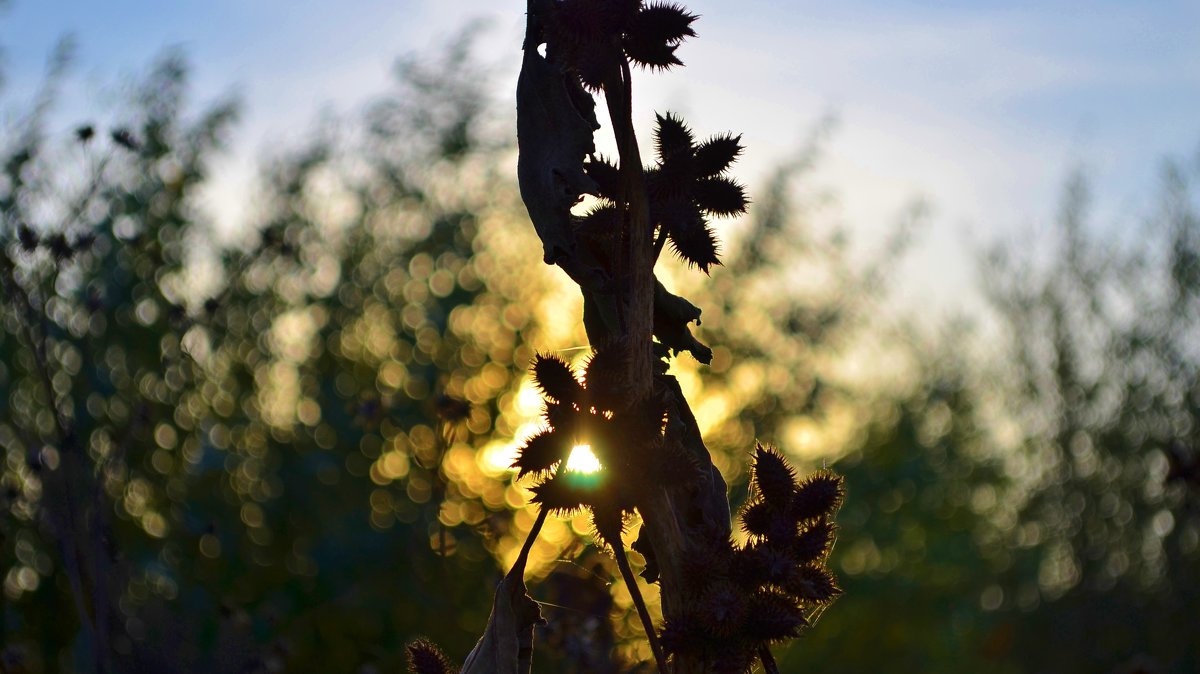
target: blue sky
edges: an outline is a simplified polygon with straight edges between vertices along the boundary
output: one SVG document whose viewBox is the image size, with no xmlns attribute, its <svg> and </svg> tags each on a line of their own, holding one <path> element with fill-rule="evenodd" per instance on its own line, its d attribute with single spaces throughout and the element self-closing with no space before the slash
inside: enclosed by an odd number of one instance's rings
<svg viewBox="0 0 1200 674">
<path fill-rule="evenodd" d="M 750 183 L 798 145 L 817 121 L 830 112 L 840 121 L 812 186 L 840 194 L 838 218 L 867 243 L 881 235 L 906 203 L 919 196 L 933 205 L 932 221 L 911 263 L 904 293 L 953 305 L 971 279 L 969 243 L 1038 230 L 1052 218 L 1063 179 L 1070 168 L 1083 165 L 1096 185 L 1100 226 L 1119 228 L 1150 209 L 1161 162 L 1166 155 L 1195 157 L 1200 138 L 1200 2 L 968 2 L 691 0 L 700 37 L 680 49 L 688 68 L 667 75 L 640 75 L 636 101 L 647 124 L 653 110 L 680 109 L 701 133 L 740 130 L 748 147 L 743 173 Z M 435 47 L 471 17 L 488 20 L 481 56 L 498 66 L 497 96 L 508 96 L 515 80 L 524 3 L 519 0 L 340 0 L 104 0 L 12 0 L 0 14 L 0 37 L 7 80 L 5 99 L 30 95 L 56 37 L 71 32 L 78 40 L 78 64 L 65 108 L 104 96 L 119 76 L 138 72 L 166 46 L 181 46 L 194 64 L 197 101 L 237 91 L 247 106 L 236 147 L 212 196 L 216 216 L 232 223 L 246 215 L 232 205 L 243 202 L 254 157 L 302 133 L 323 107 L 349 111 L 383 87 L 395 56 Z"/>
</svg>

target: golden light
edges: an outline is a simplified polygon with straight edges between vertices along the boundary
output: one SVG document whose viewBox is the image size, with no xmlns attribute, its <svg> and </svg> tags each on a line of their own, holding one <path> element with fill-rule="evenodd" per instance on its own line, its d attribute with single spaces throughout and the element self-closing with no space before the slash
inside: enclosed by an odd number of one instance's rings
<svg viewBox="0 0 1200 674">
<path fill-rule="evenodd" d="M 497 477 L 515 471 L 513 463 L 518 456 L 524 441 L 520 440 L 511 440 L 506 442 L 494 441 L 484 446 L 477 454 L 477 463 L 483 472 L 493 477 Z M 514 434 L 515 438 L 530 438 L 540 430 L 540 424 L 535 421 L 521 424 Z"/>
<path fill-rule="evenodd" d="M 574 472 L 585 473 L 591 473 L 600 471 L 602 467 L 599 461 L 592 451 L 590 445 L 585 444 L 581 444 L 573 447 L 566 463 L 565 470 Z"/>
</svg>

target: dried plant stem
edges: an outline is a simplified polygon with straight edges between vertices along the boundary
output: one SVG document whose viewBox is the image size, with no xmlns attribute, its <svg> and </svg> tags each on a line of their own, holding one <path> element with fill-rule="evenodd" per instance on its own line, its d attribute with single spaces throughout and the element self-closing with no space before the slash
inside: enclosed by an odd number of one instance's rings
<svg viewBox="0 0 1200 674">
<path fill-rule="evenodd" d="M 652 388 L 653 359 L 651 349 L 653 321 L 653 298 L 654 286 L 651 230 L 642 161 L 632 121 L 632 88 L 628 64 L 624 64 L 618 77 L 611 78 L 605 85 L 606 100 L 620 159 L 621 207 L 623 211 L 621 238 L 622 248 L 615 257 L 614 265 L 622 301 L 617 304 L 621 317 L 621 336 L 629 351 L 626 361 L 626 388 L 631 406 L 638 405 L 650 395 Z"/>
<path fill-rule="evenodd" d="M 543 507 L 539 509 L 538 515 L 526 538 L 521 551 L 517 560 L 510 571 L 510 575 L 516 574 L 523 576 L 524 571 L 530 551 L 544 524 L 548 513 L 548 509 Z"/>
<path fill-rule="evenodd" d="M 765 674 L 779 674 L 778 666 L 769 648 L 766 644 L 761 644 L 758 649 L 758 654 L 763 665 Z"/>
<path fill-rule="evenodd" d="M 627 586 L 645 630 L 660 674 L 668 674 L 665 658 L 658 640 L 655 627 L 647 609 L 634 575 L 629 565 L 622 543 L 618 539 L 612 546 L 615 558 L 622 577 Z"/>
</svg>

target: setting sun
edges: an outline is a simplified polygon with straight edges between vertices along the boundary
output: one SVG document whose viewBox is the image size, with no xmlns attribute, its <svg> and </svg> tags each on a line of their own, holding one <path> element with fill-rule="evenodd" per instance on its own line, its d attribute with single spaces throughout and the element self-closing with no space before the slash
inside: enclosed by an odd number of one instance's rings
<svg viewBox="0 0 1200 674">
<path fill-rule="evenodd" d="M 591 473 L 600 471 L 602 466 L 597 458 L 592 451 L 590 445 L 584 444 L 574 446 L 571 452 L 566 463 L 565 470 L 570 471 L 584 473 Z"/>
</svg>

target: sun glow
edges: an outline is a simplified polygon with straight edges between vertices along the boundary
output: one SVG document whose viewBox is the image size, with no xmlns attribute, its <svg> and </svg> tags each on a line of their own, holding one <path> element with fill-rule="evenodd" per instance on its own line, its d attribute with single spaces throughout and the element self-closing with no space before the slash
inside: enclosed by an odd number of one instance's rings
<svg viewBox="0 0 1200 674">
<path fill-rule="evenodd" d="M 574 472 L 587 473 L 591 473 L 601 471 L 602 467 L 599 461 L 592 451 L 590 445 L 584 444 L 573 446 L 566 463 L 565 470 Z"/>
</svg>

